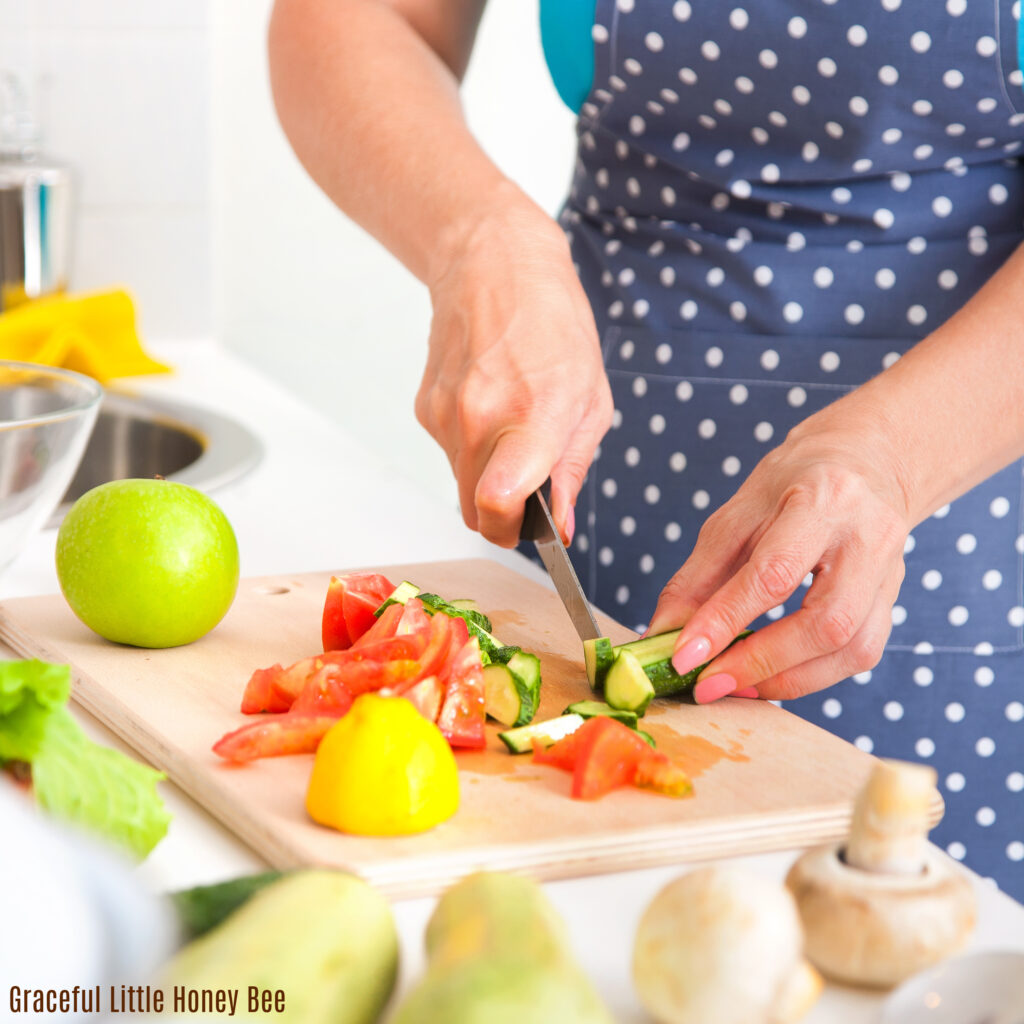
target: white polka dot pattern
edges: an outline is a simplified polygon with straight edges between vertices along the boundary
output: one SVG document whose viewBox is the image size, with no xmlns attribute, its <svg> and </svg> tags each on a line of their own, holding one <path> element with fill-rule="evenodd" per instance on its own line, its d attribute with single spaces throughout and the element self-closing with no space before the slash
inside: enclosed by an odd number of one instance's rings
<svg viewBox="0 0 1024 1024">
<path fill-rule="evenodd" d="M 702 520 L 731 496 L 761 457 L 799 421 L 887 366 L 960 307 L 1024 238 L 1024 106 L 1009 1 L 937 0 L 926 19 L 901 0 L 817 4 L 770 19 L 764 7 L 600 0 L 594 34 L 596 82 L 580 119 L 579 159 L 563 222 L 600 327 L 617 410 L 576 515 L 582 527 L 573 547 L 580 575 L 596 602 L 627 622 L 646 621 L 661 587 L 692 550 Z M 1009 824 L 1022 818 L 1024 771 L 1009 759 L 1024 737 L 1023 603 L 1020 467 L 1012 467 L 917 525 L 905 548 L 907 577 L 892 613 L 892 635 L 881 665 L 832 690 L 792 703 L 795 710 L 871 752 L 935 763 L 948 810 L 934 838 L 953 855 L 1004 884 L 1006 866 L 1024 861 L 1024 840 Z M 807 591 L 800 589 L 764 619 L 766 623 L 794 611 Z"/>
</svg>

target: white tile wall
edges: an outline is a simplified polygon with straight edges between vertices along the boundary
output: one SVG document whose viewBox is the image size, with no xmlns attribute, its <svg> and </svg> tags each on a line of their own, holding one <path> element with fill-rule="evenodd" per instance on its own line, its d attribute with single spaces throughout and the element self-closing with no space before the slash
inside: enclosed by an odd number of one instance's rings
<svg viewBox="0 0 1024 1024">
<path fill-rule="evenodd" d="M 0 0 L 0 70 L 14 70 L 31 89 L 33 104 L 43 128 L 46 152 L 73 167 L 76 179 L 76 217 L 71 285 L 73 290 L 91 290 L 115 284 L 126 286 L 135 296 L 145 336 L 156 339 L 212 334 L 211 238 L 212 234 L 209 0 Z"/>
</svg>

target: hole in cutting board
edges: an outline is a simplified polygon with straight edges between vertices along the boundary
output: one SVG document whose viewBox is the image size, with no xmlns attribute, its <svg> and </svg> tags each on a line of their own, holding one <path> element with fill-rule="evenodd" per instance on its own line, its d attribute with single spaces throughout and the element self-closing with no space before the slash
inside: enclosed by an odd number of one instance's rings
<svg viewBox="0 0 1024 1024">
<path fill-rule="evenodd" d="M 253 588 L 255 593 L 272 596 L 285 594 L 290 592 L 291 588 L 286 586 L 276 586 L 268 585 Z"/>
</svg>

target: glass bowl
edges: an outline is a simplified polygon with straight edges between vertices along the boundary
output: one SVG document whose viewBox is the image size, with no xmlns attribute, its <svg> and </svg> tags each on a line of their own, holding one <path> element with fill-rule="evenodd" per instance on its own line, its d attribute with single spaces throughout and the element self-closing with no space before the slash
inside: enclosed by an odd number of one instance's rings
<svg viewBox="0 0 1024 1024">
<path fill-rule="evenodd" d="M 55 510 L 69 484 L 80 461 L 97 415 L 104 389 L 93 379 L 74 372 L 34 364 L 0 360 L 0 573 L 5 569 Z"/>
</svg>

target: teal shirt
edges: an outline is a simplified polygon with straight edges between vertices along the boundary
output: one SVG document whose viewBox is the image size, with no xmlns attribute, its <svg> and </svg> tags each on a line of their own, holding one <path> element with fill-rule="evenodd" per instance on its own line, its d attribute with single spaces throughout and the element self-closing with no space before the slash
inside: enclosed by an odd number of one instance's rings
<svg viewBox="0 0 1024 1024">
<path fill-rule="evenodd" d="M 565 103 L 575 112 L 579 110 L 590 90 L 594 72 L 594 62 L 591 32 L 595 16 L 596 0 L 540 0 L 540 19 L 542 43 L 546 60 L 557 91 Z"/>
<path fill-rule="evenodd" d="M 591 30 L 595 16 L 596 0 L 540 0 L 540 22 L 543 50 L 555 86 L 561 98 L 575 112 L 579 110 L 590 90 L 594 72 L 593 48 Z M 1018 67 L 1024 68 L 1024 16 L 1018 21 Z"/>
</svg>

